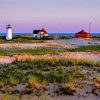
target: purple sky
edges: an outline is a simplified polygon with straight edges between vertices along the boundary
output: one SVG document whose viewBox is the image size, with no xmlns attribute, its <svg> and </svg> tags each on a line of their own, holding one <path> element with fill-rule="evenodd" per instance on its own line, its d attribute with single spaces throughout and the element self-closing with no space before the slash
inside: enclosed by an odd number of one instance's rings
<svg viewBox="0 0 100 100">
<path fill-rule="evenodd" d="M 88 31 L 88 25 L 91 21 L 91 32 L 100 32 L 100 0 L 0 0 L 0 32 L 5 32 L 6 22 L 11 24 L 14 32 L 32 32 L 33 29 L 38 29 L 43 27 L 49 32 L 76 32 L 81 30 L 82 29 Z"/>
</svg>

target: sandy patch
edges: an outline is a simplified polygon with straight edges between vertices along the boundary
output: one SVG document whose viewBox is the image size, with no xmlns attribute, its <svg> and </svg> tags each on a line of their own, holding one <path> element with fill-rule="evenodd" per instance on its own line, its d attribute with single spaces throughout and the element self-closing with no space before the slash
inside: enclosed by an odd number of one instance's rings
<svg viewBox="0 0 100 100">
<path fill-rule="evenodd" d="M 28 44 L 24 43 L 26 44 L 16 43 L 10 43 L 8 44 L 0 44 L 0 48 L 3 49 L 10 49 L 14 48 L 17 49 L 15 48 L 26 49 L 33 49 L 37 47 L 45 47 L 47 45 L 44 43 L 40 43 Z"/>
<path fill-rule="evenodd" d="M 12 57 L 6 56 L 0 56 L 0 63 L 3 64 L 12 63 L 13 61 Z"/>
<path fill-rule="evenodd" d="M 0 45 L 0 49 L 17 49 L 15 48 L 24 49 L 32 49 L 40 47 L 49 47 L 62 48 L 66 48 L 75 47 L 75 45 L 67 44 L 63 44 L 55 43 L 47 42 L 45 43 L 34 43 L 30 44 L 24 43 L 11 43 L 3 44 L 5 43 L 1 44 Z"/>
<path fill-rule="evenodd" d="M 100 56 L 100 52 L 66 52 L 64 53 L 63 53 L 58 54 L 62 57 L 72 58 L 81 59 L 89 59 L 98 58 L 99 60 Z"/>
</svg>

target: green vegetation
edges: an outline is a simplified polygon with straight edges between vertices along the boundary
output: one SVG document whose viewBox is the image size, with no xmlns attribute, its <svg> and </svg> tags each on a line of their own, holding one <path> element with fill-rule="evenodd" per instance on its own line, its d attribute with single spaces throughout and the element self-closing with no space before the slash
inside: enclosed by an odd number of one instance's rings
<svg viewBox="0 0 100 100">
<path fill-rule="evenodd" d="M 0 36 L 0 43 L 42 43 L 46 41 L 44 40 L 49 40 L 62 39 L 68 39 L 73 37 L 71 37 L 67 36 L 69 37 L 63 36 L 51 36 L 40 38 L 42 39 L 37 39 L 32 36 L 34 35 L 26 35 L 25 34 L 21 35 L 13 36 L 13 39 L 8 41 L 5 40 L 5 36 Z"/>
<path fill-rule="evenodd" d="M 0 65 L 0 83 L 3 84 L 3 83 L 6 84 L 12 84 L 14 85 L 20 83 L 27 83 L 34 84 L 36 81 L 36 83 L 40 83 L 44 82 L 49 83 L 51 82 L 56 83 L 54 82 L 61 83 L 72 82 L 77 79 L 83 79 L 81 80 L 85 79 L 85 78 L 81 71 L 79 67 L 76 67 L 82 65 L 80 66 L 95 67 L 100 67 L 100 62 L 92 62 L 85 60 L 69 59 L 61 58 L 57 59 L 59 58 L 53 58 L 51 59 L 36 59 L 32 60 L 18 61 L 17 60 L 15 61 L 11 64 L 4 65 Z"/>
<path fill-rule="evenodd" d="M 48 39 L 52 40 L 65 39 L 70 39 L 75 37 L 72 36 L 49 36 Z"/>
<path fill-rule="evenodd" d="M 0 55 L 5 55 L 3 56 L 9 55 L 7 56 L 18 54 L 27 54 L 38 55 L 51 54 L 55 54 L 61 52 L 62 50 L 53 49 L 47 48 L 38 48 L 34 49 L 0 49 Z"/>
<path fill-rule="evenodd" d="M 95 36 L 91 37 L 91 38 L 95 39 L 100 40 L 100 36 Z"/>
<path fill-rule="evenodd" d="M 82 46 L 75 48 L 68 49 L 68 51 L 73 51 L 74 52 L 78 51 L 81 52 L 82 50 L 82 52 L 95 51 L 100 51 L 100 45 L 90 45 L 86 46 Z"/>
<path fill-rule="evenodd" d="M 0 69 L 2 72 L 0 75 L 0 81 L 4 82 L 6 84 L 15 84 L 15 82 L 22 83 L 27 82 L 31 84 L 35 83 L 33 82 L 39 82 L 37 83 L 45 81 L 46 82 L 61 82 L 59 83 L 67 81 L 72 81 L 72 78 L 75 76 L 72 76 L 72 73 L 74 72 L 68 72 L 67 70 L 65 71 L 64 69 L 64 71 L 60 69 L 61 70 L 51 70 L 53 69 L 46 71 L 46 70 L 44 71 L 45 68 L 36 68 L 36 67 L 34 64 L 33 66 L 28 63 L 25 63 L 23 62 L 23 64 L 21 64 L 22 62 L 17 64 L 19 65 L 18 66 L 13 64 L 14 65 L 9 65 L 5 67 L 6 66 L 2 66 L 5 68 Z M 25 64 L 26 66 L 24 66 L 22 65 Z M 27 68 L 27 64 L 28 66 Z"/>
<path fill-rule="evenodd" d="M 36 39 L 32 37 L 34 36 L 30 35 L 16 35 L 18 36 L 14 36 L 12 40 L 6 41 L 4 36 L 0 36 L 0 43 L 42 43 L 46 40 L 44 39 Z"/>
<path fill-rule="evenodd" d="M 60 89 L 62 95 L 72 95 L 75 93 L 76 89 L 74 88 L 76 83 L 78 85 L 80 85 L 80 82 L 82 82 L 85 80 L 87 80 L 87 76 L 86 74 L 82 72 L 82 68 L 87 68 L 90 70 L 94 69 L 93 70 L 97 71 L 96 68 L 98 69 L 100 66 L 100 62 L 93 62 L 85 60 L 70 59 L 62 58 L 41 58 L 37 59 L 33 59 L 35 60 L 29 59 L 23 60 L 18 60 L 16 59 L 13 63 L 0 65 L 0 91 L 3 95 L 2 96 L 3 99 L 1 100 L 7 100 L 5 99 L 11 98 L 11 100 L 19 100 L 20 97 L 24 95 L 33 96 L 33 94 L 37 96 L 41 96 L 46 91 L 48 91 L 48 88 L 49 84 L 47 83 L 53 83 L 53 84 L 58 86 L 58 90 L 55 87 L 53 93 L 54 93 Z M 20 90 L 17 88 L 14 87 L 20 86 L 24 87 Z M 88 74 L 92 75 L 91 73 Z M 56 93 L 59 94 L 59 92 Z M 15 98 L 14 96 L 15 94 Z M 13 96 L 13 99 L 12 98 Z"/>
<path fill-rule="evenodd" d="M 2 95 L 1 100 L 20 100 L 19 97 L 7 94 L 3 94 L 5 95 Z"/>
<path fill-rule="evenodd" d="M 58 54 L 59 53 L 68 51 L 73 52 L 87 52 L 96 51 L 100 51 L 100 45 L 91 45 L 89 46 L 82 46 L 75 48 L 67 49 L 69 48 L 65 49 L 61 49 L 53 48 L 54 47 L 50 48 L 48 48 L 44 47 L 46 48 L 42 48 L 28 49 L 22 49 L 18 48 L 4 49 L 0 49 L 0 55 L 4 55 L 4 56 L 8 55 L 9 57 L 9 55 L 22 54 L 27 54 L 38 55 L 53 54 Z"/>
</svg>

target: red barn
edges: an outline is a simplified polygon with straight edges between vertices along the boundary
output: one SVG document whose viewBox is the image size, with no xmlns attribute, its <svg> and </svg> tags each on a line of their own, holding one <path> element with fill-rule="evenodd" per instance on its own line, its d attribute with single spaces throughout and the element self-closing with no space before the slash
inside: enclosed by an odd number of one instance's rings
<svg viewBox="0 0 100 100">
<path fill-rule="evenodd" d="M 90 33 L 88 33 L 83 30 L 75 34 L 75 37 L 78 38 L 89 38 L 90 37 Z"/>
</svg>

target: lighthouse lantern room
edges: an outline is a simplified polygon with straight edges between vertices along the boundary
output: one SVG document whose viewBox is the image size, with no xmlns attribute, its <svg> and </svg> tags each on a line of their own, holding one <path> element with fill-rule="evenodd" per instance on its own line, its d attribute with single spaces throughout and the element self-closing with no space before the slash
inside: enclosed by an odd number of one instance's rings
<svg viewBox="0 0 100 100">
<path fill-rule="evenodd" d="M 7 30 L 6 36 L 6 40 L 11 40 L 12 38 L 12 28 L 10 24 L 8 24 L 6 28 Z"/>
</svg>

